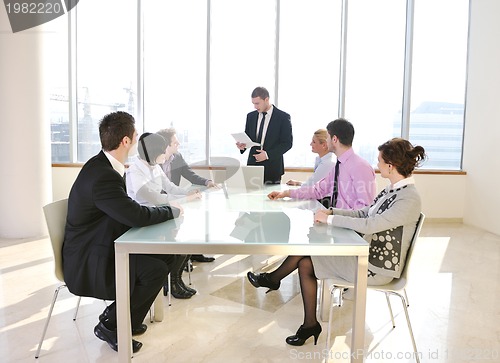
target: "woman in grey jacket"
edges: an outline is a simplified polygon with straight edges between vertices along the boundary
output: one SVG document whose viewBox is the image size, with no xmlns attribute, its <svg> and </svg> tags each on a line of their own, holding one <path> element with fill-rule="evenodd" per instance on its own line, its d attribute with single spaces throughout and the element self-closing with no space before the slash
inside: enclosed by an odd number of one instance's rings
<svg viewBox="0 0 500 363">
<path fill-rule="evenodd" d="M 363 234 L 370 245 L 368 272 L 368 285 L 383 285 L 399 277 L 404 266 L 407 252 L 421 212 L 421 199 L 415 187 L 412 172 L 426 157 L 425 150 L 420 146 L 413 146 L 408 140 L 395 138 L 379 146 L 378 168 L 382 177 L 389 179 L 390 183 L 375 199 L 371 205 L 358 210 L 332 209 L 316 211 L 315 222 L 351 229 Z M 327 256 L 288 256 L 278 269 L 270 273 L 256 274 L 248 273 L 249 281 L 256 287 L 264 286 L 274 290 L 279 288 L 281 280 L 296 269 L 298 270 L 304 307 L 304 321 L 295 335 L 288 337 L 285 341 L 291 345 L 302 346 L 309 337 L 314 336 L 315 345 L 322 328 L 316 318 L 317 279 L 337 277 L 353 282 L 357 265 L 355 257 Z"/>
</svg>

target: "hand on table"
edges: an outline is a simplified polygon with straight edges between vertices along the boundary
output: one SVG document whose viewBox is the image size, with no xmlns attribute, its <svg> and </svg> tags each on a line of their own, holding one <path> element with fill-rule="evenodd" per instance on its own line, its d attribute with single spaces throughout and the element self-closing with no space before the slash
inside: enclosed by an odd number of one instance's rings
<svg viewBox="0 0 500 363">
<path fill-rule="evenodd" d="M 314 215 L 314 222 L 321 223 L 327 223 L 328 216 L 333 214 L 331 210 L 318 210 Z"/>
</svg>

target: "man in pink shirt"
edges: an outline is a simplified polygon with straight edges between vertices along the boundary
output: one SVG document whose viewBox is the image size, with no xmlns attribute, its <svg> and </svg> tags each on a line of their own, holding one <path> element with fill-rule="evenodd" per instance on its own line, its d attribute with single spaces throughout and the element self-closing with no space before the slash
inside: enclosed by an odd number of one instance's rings
<svg viewBox="0 0 500 363">
<path fill-rule="evenodd" d="M 287 190 L 280 192 L 274 191 L 267 195 L 272 200 L 287 197 L 298 199 L 314 199 L 321 200 L 325 206 L 346 209 L 351 209 L 356 210 L 371 204 L 376 194 L 375 172 L 368 162 L 356 154 L 352 148 L 352 143 L 354 136 L 354 127 L 349 121 L 340 118 L 331 122 L 327 126 L 328 135 L 327 140 L 329 148 L 337 157 L 337 164 L 326 177 L 311 186 L 304 186 L 298 189 L 291 190 Z"/>
</svg>

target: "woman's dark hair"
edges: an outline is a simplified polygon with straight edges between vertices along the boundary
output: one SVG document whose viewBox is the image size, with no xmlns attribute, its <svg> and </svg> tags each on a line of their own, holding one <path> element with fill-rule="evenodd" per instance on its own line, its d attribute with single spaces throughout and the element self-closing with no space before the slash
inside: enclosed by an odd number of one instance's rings
<svg viewBox="0 0 500 363">
<path fill-rule="evenodd" d="M 413 146 L 408 140 L 401 138 L 394 138 L 377 147 L 381 154 L 381 156 L 385 163 L 393 165 L 400 174 L 405 177 L 409 177 L 415 168 L 420 166 L 423 161 L 427 158 L 424 148 L 420 146 Z"/>
<path fill-rule="evenodd" d="M 151 165 L 155 165 L 158 156 L 165 153 L 167 146 L 167 144 L 164 138 L 158 134 L 146 132 L 141 135 L 138 141 L 138 151 L 139 157 L 143 160 L 147 161 Z"/>
</svg>

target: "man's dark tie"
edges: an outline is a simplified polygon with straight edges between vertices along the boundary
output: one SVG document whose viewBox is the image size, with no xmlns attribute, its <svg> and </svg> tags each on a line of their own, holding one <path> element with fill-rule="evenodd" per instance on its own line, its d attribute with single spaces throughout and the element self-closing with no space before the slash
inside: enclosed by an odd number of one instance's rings
<svg viewBox="0 0 500 363">
<path fill-rule="evenodd" d="M 334 208 L 336 207 L 337 200 L 338 194 L 338 184 L 339 168 L 340 162 L 337 158 L 337 161 L 335 167 L 335 175 L 334 180 L 333 191 L 331 201 L 331 207 Z"/>
<path fill-rule="evenodd" d="M 263 115 L 262 118 L 259 129 L 257 136 L 257 143 L 261 144 L 262 136 L 264 127 L 265 119 L 267 112 L 263 112 L 262 115 Z"/>
</svg>

